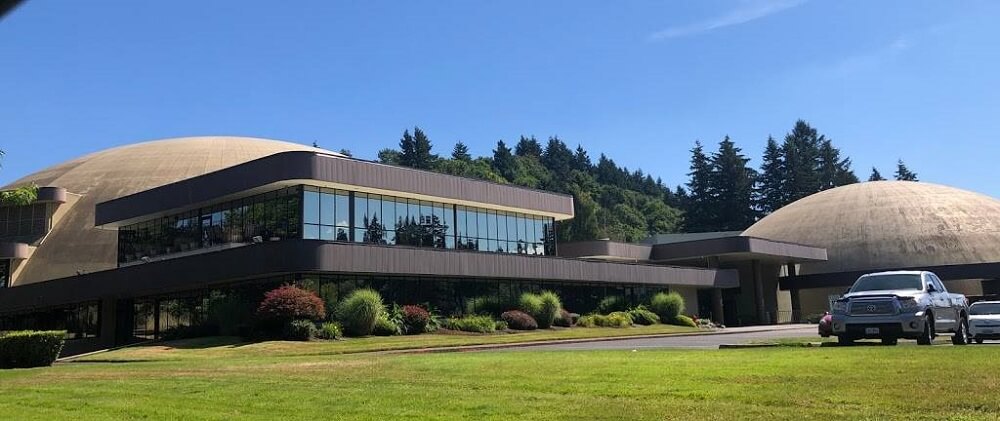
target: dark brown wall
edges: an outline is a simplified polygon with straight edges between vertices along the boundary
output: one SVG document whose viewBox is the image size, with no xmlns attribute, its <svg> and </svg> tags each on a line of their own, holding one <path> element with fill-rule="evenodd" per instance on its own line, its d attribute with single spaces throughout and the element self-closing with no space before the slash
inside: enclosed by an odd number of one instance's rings
<svg viewBox="0 0 1000 421">
<path fill-rule="evenodd" d="M 737 272 L 729 270 L 710 270 L 647 265 L 598 262 L 550 257 L 456 251 L 394 246 L 379 246 L 306 240 L 284 240 L 241 247 L 180 258 L 136 265 L 0 290 L 0 312 L 19 311 L 114 297 L 123 298 L 151 295 L 197 289 L 234 281 L 277 274 L 304 272 L 331 272 L 452 277 L 473 277 L 528 280 L 687 285 L 702 287 L 733 287 L 738 285 Z"/>
<path fill-rule="evenodd" d="M 424 171 L 351 159 L 320 155 L 311 152 L 294 151 L 276 154 L 218 171 L 98 204 L 95 215 L 95 225 L 101 225 L 138 218 L 169 210 L 187 208 L 255 188 L 287 180 L 317 180 L 390 191 L 403 192 L 461 201 L 466 201 L 573 216 L 573 201 L 571 196 Z"/>
</svg>

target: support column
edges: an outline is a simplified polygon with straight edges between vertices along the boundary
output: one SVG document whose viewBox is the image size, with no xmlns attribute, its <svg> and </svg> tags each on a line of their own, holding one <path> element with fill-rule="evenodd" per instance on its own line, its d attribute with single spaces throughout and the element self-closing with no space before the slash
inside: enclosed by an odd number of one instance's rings
<svg viewBox="0 0 1000 421">
<path fill-rule="evenodd" d="M 791 313 L 791 323 L 797 323 L 802 321 L 802 319 L 800 289 L 796 288 L 790 289 Z M 786 268 L 788 277 L 792 277 L 797 276 L 796 265 L 792 263 L 787 263 Z"/>
<path fill-rule="evenodd" d="M 760 262 L 757 260 L 752 260 L 752 272 L 757 320 L 757 324 L 771 324 L 772 321 L 767 312 L 765 304 L 763 283 Z"/>
<path fill-rule="evenodd" d="M 725 320 L 723 300 L 722 291 L 720 288 L 713 288 L 711 292 L 712 296 L 712 309 L 713 321 L 717 324 L 725 324 Z"/>
</svg>

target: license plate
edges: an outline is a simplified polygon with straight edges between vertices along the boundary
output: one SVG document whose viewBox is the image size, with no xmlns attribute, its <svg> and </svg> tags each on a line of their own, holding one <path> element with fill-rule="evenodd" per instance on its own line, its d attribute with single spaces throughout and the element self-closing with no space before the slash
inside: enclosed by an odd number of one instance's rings
<svg viewBox="0 0 1000 421">
<path fill-rule="evenodd" d="M 880 334 L 880 329 L 877 327 L 868 327 L 870 328 L 865 328 L 865 334 L 868 335 L 876 335 Z"/>
</svg>

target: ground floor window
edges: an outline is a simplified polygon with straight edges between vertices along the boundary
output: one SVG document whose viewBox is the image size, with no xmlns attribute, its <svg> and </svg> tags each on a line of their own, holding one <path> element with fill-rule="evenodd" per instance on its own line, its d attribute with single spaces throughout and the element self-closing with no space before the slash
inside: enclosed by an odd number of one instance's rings
<svg viewBox="0 0 1000 421">
<path fill-rule="evenodd" d="M 81 304 L 61 307 L 26 313 L 4 315 L 0 316 L 0 331 L 11 330 L 65 330 L 67 340 L 100 337 L 100 321 L 101 315 L 99 302 L 88 302 Z"/>
<path fill-rule="evenodd" d="M 166 296 L 142 297 L 131 301 L 132 314 L 131 329 L 132 341 L 192 336 L 227 335 L 242 335 L 252 327 L 254 311 L 266 292 L 285 284 L 292 284 L 313 291 L 324 301 L 330 313 L 347 294 L 358 288 L 372 288 L 380 293 L 387 304 L 420 304 L 429 306 L 442 315 L 458 314 L 464 311 L 467 302 L 473 298 L 487 296 L 496 297 L 502 302 L 515 302 L 522 293 L 551 290 L 559 294 L 565 307 L 570 311 L 584 314 L 594 310 L 600 301 L 609 296 L 617 296 L 630 306 L 646 301 L 654 294 L 667 288 L 642 285 L 622 284 L 616 285 L 498 279 L 387 276 L 366 274 L 303 273 L 248 281 L 222 287 Z"/>
</svg>

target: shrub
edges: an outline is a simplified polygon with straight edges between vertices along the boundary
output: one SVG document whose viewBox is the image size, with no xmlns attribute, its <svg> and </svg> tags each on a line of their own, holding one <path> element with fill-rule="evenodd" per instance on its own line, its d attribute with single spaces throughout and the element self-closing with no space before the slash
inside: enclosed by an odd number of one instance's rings
<svg viewBox="0 0 1000 421">
<path fill-rule="evenodd" d="M 467 315 L 459 318 L 449 318 L 446 323 L 446 327 L 449 329 L 469 332 L 488 333 L 494 332 L 497 326 L 491 317 L 482 315 Z"/>
<path fill-rule="evenodd" d="M 624 301 L 621 296 L 608 296 L 603 299 L 599 302 L 595 312 L 601 314 L 608 314 L 617 311 L 622 311 L 626 310 L 626 306 Z"/>
<path fill-rule="evenodd" d="M 660 323 L 660 319 L 658 315 L 649 310 L 644 306 L 641 305 L 628 311 L 629 314 L 635 324 L 644 325 L 651 325 Z"/>
<path fill-rule="evenodd" d="M 507 322 L 502 320 L 500 320 L 495 322 L 495 330 L 498 331 L 505 331 L 509 329 L 509 326 Z"/>
<path fill-rule="evenodd" d="M 320 339 L 325 339 L 329 340 L 338 339 L 342 338 L 343 334 L 341 325 L 336 322 L 324 322 L 320 327 L 316 333 L 316 337 Z"/>
<path fill-rule="evenodd" d="M 622 312 L 614 312 L 608 315 L 592 314 L 580 317 L 576 324 L 582 327 L 615 327 L 619 328 L 630 327 L 632 324 L 632 320 L 628 313 Z"/>
<path fill-rule="evenodd" d="M 572 327 L 576 322 L 580 315 L 576 313 L 571 313 L 564 309 L 560 309 L 559 316 L 554 320 L 553 325 L 557 326 L 566 327 Z"/>
<path fill-rule="evenodd" d="M 530 315 L 524 312 L 515 310 L 505 312 L 501 315 L 501 319 L 512 329 L 517 330 L 534 330 L 539 327 L 537 321 Z"/>
<path fill-rule="evenodd" d="M 266 321 L 273 321 L 282 324 L 301 319 L 317 321 L 326 318 L 325 305 L 321 299 L 311 292 L 291 285 L 286 285 L 265 293 L 265 297 L 258 307 L 256 313 L 259 318 Z"/>
<path fill-rule="evenodd" d="M 649 309 L 658 315 L 661 320 L 668 323 L 673 320 L 684 311 L 685 306 L 683 298 L 678 293 L 674 292 L 666 293 L 661 292 L 654 295 L 651 300 Z"/>
<path fill-rule="evenodd" d="M 372 332 L 375 336 L 388 336 L 401 335 L 403 332 L 403 328 L 401 323 L 392 319 L 388 313 L 383 312 L 376 318 L 376 322 Z"/>
<path fill-rule="evenodd" d="M 528 293 L 523 293 L 519 299 L 517 309 L 534 317 L 536 315 L 541 313 L 544 305 L 542 299 L 538 294 Z"/>
<path fill-rule="evenodd" d="M 698 327 L 698 324 L 691 318 L 687 316 L 683 315 L 677 315 L 673 320 L 672 324 L 683 326 L 694 327 Z"/>
<path fill-rule="evenodd" d="M 366 336 L 371 335 L 375 328 L 379 316 L 386 312 L 380 295 L 372 289 L 358 289 L 349 294 L 338 306 L 336 310 L 336 317 L 342 324 L 346 334 L 356 336 Z"/>
<path fill-rule="evenodd" d="M 511 308 L 516 307 L 515 303 L 506 302 L 509 300 L 502 300 L 497 296 L 491 295 L 470 298 L 466 303 L 465 308 L 465 314 L 474 314 L 498 316 L 503 312 Z"/>
<path fill-rule="evenodd" d="M 282 337 L 287 340 L 300 341 L 308 341 L 316 336 L 316 327 L 313 321 L 303 319 L 293 320 L 285 326 Z"/>
<path fill-rule="evenodd" d="M 406 305 L 402 307 L 402 319 L 403 329 L 406 334 L 418 334 L 427 332 L 431 319 L 430 313 L 422 307 L 414 305 Z"/>
<path fill-rule="evenodd" d="M 0 334 L 0 368 L 20 368 L 50 366 L 57 358 L 62 349 L 65 342 L 65 331 L 11 331 Z"/>
<path fill-rule="evenodd" d="M 537 314 L 532 315 L 538 323 L 539 328 L 547 329 L 551 327 L 555 319 L 559 316 L 562 305 L 560 298 L 557 294 L 551 291 L 543 291 L 538 295 L 542 303 L 541 311 Z"/>
</svg>

